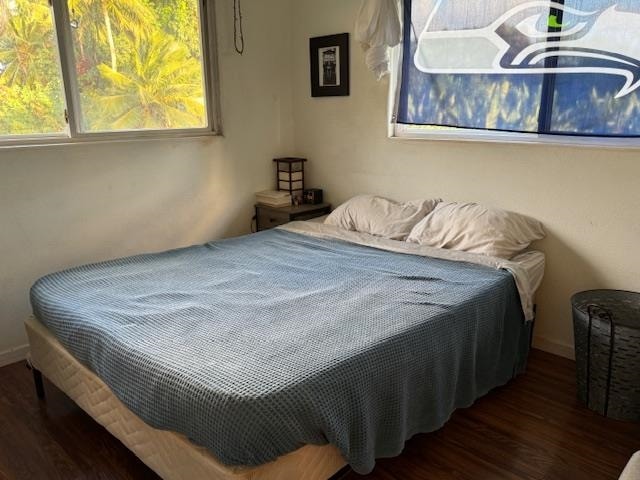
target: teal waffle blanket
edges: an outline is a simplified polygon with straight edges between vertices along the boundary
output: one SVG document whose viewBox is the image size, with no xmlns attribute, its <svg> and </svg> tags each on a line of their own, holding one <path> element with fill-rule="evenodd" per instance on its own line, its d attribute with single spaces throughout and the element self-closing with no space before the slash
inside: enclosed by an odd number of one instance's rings
<svg viewBox="0 0 640 480">
<path fill-rule="evenodd" d="M 30 292 L 34 314 L 80 362 L 96 373 L 128 408 L 153 427 L 179 432 L 208 449 L 224 464 L 252 466 L 269 462 L 306 444 L 334 444 L 357 473 L 371 472 L 376 458 L 398 455 L 410 436 L 439 429 L 456 408 L 470 406 L 475 399 L 507 381 L 524 368 L 528 333 L 513 278 L 508 272 L 477 265 L 389 252 L 332 239 L 321 239 L 280 230 L 271 231 L 158 254 L 143 255 L 75 268 L 38 279 Z"/>
</svg>

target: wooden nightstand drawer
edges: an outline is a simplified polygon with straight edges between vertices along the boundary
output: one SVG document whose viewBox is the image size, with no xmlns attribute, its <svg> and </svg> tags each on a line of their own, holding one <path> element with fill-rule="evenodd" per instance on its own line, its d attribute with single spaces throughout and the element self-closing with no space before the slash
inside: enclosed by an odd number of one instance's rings
<svg viewBox="0 0 640 480">
<path fill-rule="evenodd" d="M 259 206 L 256 210 L 256 216 L 257 220 L 258 230 L 263 230 L 273 228 L 290 222 L 290 217 L 288 213 L 284 212 L 280 212 L 275 209 L 270 209 L 263 207 Z"/>
<path fill-rule="evenodd" d="M 267 230 L 293 221 L 301 221 L 308 220 L 331 213 L 331 205 L 324 203 L 322 204 L 313 205 L 307 204 L 298 206 L 282 207 L 278 208 L 259 204 L 255 206 L 256 212 L 256 223 L 257 231 Z"/>
</svg>

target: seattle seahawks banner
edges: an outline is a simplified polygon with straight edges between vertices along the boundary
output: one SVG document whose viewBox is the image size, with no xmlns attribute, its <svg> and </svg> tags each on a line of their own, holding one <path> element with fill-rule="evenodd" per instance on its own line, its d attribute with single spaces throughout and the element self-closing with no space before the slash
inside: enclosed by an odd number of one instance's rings
<svg viewBox="0 0 640 480">
<path fill-rule="evenodd" d="M 640 137 L 640 0 L 563 0 L 553 1 L 533 0 L 404 0 L 404 42 L 402 77 L 397 114 L 397 123 L 522 132 L 571 135 Z"/>
</svg>

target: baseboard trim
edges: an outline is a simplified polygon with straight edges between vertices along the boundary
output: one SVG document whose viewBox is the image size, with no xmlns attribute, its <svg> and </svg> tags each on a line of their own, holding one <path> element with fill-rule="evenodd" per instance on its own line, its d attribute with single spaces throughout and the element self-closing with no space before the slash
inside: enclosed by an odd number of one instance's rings
<svg viewBox="0 0 640 480">
<path fill-rule="evenodd" d="M 29 350 L 29 345 L 27 344 L 22 346 L 11 349 L 0 353 L 0 367 L 1 367 L 24 360 L 27 358 Z"/>
<path fill-rule="evenodd" d="M 575 354 L 573 345 L 569 345 L 561 343 L 542 337 L 538 336 L 534 336 L 533 343 L 533 347 L 543 351 L 557 355 L 566 358 L 573 360 L 575 359 Z"/>
</svg>

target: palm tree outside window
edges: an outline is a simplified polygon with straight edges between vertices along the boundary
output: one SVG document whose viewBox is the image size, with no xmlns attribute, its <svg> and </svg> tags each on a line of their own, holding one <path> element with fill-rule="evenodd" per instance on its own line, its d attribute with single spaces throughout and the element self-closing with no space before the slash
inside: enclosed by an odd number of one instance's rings
<svg viewBox="0 0 640 480">
<path fill-rule="evenodd" d="M 216 117 L 215 53 L 212 41 L 213 13 L 207 0 L 53 0 L 50 5 L 48 0 L 0 0 L 0 142 L 37 142 L 40 137 L 90 139 L 100 136 L 144 135 L 182 133 L 215 133 L 218 128 Z"/>
</svg>

